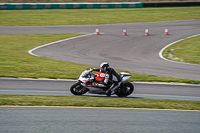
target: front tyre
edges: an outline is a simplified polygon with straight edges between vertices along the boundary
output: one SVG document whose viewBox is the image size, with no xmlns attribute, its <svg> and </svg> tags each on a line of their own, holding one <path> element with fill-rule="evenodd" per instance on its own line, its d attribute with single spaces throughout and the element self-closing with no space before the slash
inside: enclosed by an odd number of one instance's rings
<svg viewBox="0 0 200 133">
<path fill-rule="evenodd" d="M 134 87 L 132 83 L 128 82 L 122 82 L 122 83 L 119 88 L 117 92 L 116 93 L 117 96 L 121 97 L 125 97 L 129 95 L 134 91 Z"/>
<path fill-rule="evenodd" d="M 86 93 L 88 91 L 87 88 L 86 88 L 83 86 L 78 82 L 74 84 L 70 87 L 70 92 L 75 95 L 82 95 Z"/>
</svg>

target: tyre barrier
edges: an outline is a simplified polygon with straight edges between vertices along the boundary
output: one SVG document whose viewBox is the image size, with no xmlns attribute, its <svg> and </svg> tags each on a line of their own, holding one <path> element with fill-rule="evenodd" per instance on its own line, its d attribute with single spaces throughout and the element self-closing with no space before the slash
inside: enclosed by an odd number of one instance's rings
<svg viewBox="0 0 200 133">
<path fill-rule="evenodd" d="M 0 10 L 9 10 L 26 9 L 80 9 L 97 8 L 141 8 L 143 7 L 143 3 L 137 2 L 131 2 L 129 3 L 0 3 Z"/>
</svg>

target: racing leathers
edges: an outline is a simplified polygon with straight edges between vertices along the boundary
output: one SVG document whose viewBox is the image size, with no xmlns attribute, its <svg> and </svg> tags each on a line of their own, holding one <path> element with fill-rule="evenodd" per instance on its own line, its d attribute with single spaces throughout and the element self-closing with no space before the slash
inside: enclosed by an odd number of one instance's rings
<svg viewBox="0 0 200 133">
<path fill-rule="evenodd" d="M 112 68 L 107 68 L 106 72 L 105 73 L 105 79 L 103 83 L 97 85 L 100 87 L 107 85 L 111 83 L 112 84 L 110 88 L 106 91 L 106 95 L 109 96 L 115 93 L 115 90 L 120 86 L 121 82 L 121 76 Z M 93 68 L 93 69 L 90 70 L 94 71 L 100 71 L 100 69 L 98 69 Z"/>
</svg>

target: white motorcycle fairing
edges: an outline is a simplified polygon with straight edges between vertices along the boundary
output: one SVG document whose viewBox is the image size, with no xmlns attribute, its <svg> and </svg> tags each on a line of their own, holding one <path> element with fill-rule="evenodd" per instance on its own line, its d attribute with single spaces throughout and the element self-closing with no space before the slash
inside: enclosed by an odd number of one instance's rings
<svg viewBox="0 0 200 133">
<path fill-rule="evenodd" d="M 110 88 L 111 85 L 110 85 L 103 87 L 98 87 L 97 84 L 104 81 L 105 77 L 105 74 L 101 72 L 98 72 L 94 74 L 89 70 L 84 70 L 79 77 L 78 82 L 71 86 L 70 90 L 72 94 L 77 95 L 81 95 L 86 93 L 87 92 L 94 94 L 106 94 L 106 90 Z M 133 91 L 134 90 L 134 86 L 129 82 L 125 81 L 128 80 L 131 76 L 131 75 L 127 73 L 123 72 L 122 71 L 119 75 L 121 76 L 121 83 L 117 90 L 116 95 L 120 96 L 126 96 L 130 95 Z"/>
</svg>

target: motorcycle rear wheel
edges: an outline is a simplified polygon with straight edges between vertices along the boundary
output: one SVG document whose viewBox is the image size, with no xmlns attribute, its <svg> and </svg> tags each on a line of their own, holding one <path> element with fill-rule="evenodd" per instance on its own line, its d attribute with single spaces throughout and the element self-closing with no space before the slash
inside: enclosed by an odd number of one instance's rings
<svg viewBox="0 0 200 133">
<path fill-rule="evenodd" d="M 129 95 L 134 91 L 134 87 L 132 83 L 128 82 L 122 82 L 122 83 L 117 92 L 116 93 L 117 96 L 120 97 L 125 97 Z"/>
<path fill-rule="evenodd" d="M 88 90 L 86 90 L 88 89 L 83 86 L 78 82 L 74 84 L 70 87 L 70 92 L 75 95 L 82 95 L 86 93 L 87 93 Z"/>
</svg>

